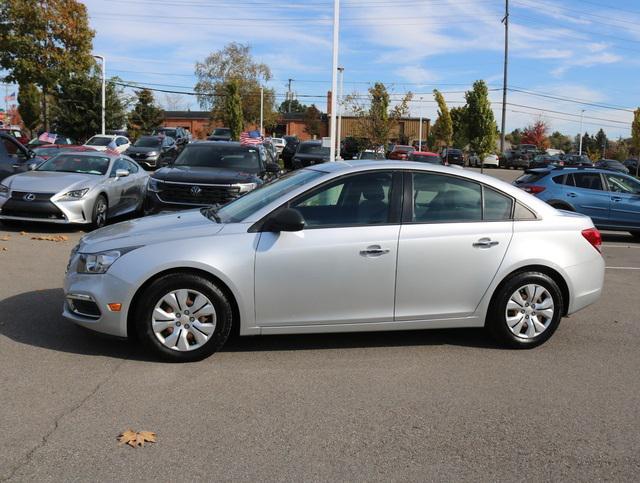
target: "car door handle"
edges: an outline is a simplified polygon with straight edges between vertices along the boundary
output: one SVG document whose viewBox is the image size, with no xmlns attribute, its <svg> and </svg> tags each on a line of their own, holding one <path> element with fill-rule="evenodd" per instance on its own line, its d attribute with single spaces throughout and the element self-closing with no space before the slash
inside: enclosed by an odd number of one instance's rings
<svg viewBox="0 0 640 483">
<path fill-rule="evenodd" d="M 379 245 L 372 245 L 365 248 L 367 249 L 362 250 L 359 252 L 361 256 L 370 257 L 376 257 L 389 253 L 390 249 L 384 249 Z"/>
<path fill-rule="evenodd" d="M 479 248 L 490 248 L 499 244 L 499 241 L 493 241 L 489 238 L 482 238 L 477 241 L 477 242 L 473 243 L 473 246 Z"/>
<path fill-rule="evenodd" d="M 622 198 L 618 197 L 611 197 L 611 200 L 614 202 L 618 202 L 622 201 Z"/>
<path fill-rule="evenodd" d="M 570 192 L 566 194 L 568 195 L 566 196 L 571 197 L 577 197 L 577 194 L 573 192 Z"/>
</svg>

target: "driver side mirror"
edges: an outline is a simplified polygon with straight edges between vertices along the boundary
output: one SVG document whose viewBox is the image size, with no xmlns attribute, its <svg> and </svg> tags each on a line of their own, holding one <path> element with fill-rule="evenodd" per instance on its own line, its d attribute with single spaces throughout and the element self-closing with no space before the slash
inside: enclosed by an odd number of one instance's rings
<svg viewBox="0 0 640 483">
<path fill-rule="evenodd" d="M 280 168 L 279 164 L 271 162 L 267 162 L 269 163 L 266 163 L 265 168 L 266 172 L 270 173 L 275 174 L 280 172 Z"/>
<path fill-rule="evenodd" d="M 301 213 L 297 210 L 290 208 L 285 208 L 280 210 L 267 220 L 264 225 L 263 231 L 276 232 L 290 232 L 301 231 L 305 225 L 305 221 Z"/>
<path fill-rule="evenodd" d="M 129 176 L 129 171 L 125 169 L 117 169 L 115 174 L 116 176 L 116 178 L 120 178 Z"/>
</svg>

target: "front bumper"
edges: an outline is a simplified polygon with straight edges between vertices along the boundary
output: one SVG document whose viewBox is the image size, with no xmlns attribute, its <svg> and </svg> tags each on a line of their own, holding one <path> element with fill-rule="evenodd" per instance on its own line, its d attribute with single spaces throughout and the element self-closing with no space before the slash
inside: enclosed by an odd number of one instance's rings
<svg viewBox="0 0 640 483">
<path fill-rule="evenodd" d="M 81 274 L 70 271 L 65 278 L 64 285 L 65 300 L 62 315 L 66 318 L 83 327 L 102 333 L 118 337 L 127 337 L 127 317 L 130 301 L 129 287 L 126 282 L 108 273 L 104 274 Z M 110 310 L 108 304 L 121 303 L 121 309 L 117 312 Z"/>
<path fill-rule="evenodd" d="M 93 199 L 84 198 L 79 200 L 67 201 L 54 201 L 52 198 L 29 201 L 13 198 L 0 198 L 0 220 L 6 220 L 40 222 L 63 224 L 86 224 L 91 223 L 91 219 L 93 207 Z"/>
</svg>

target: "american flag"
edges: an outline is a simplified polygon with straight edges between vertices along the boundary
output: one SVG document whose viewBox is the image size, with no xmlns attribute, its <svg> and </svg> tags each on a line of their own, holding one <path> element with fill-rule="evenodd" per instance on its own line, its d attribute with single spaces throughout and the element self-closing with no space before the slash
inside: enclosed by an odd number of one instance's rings
<svg viewBox="0 0 640 483">
<path fill-rule="evenodd" d="M 10 101 L 15 101 L 16 99 L 16 93 L 15 91 L 10 95 L 8 95 L 4 97 L 5 102 Z"/>
<path fill-rule="evenodd" d="M 115 142 L 115 140 L 111 140 L 107 146 L 106 153 L 115 154 L 119 154 L 119 151 L 117 150 L 117 146 Z"/>
<path fill-rule="evenodd" d="M 47 132 L 43 132 L 37 139 L 41 141 L 47 143 L 55 144 L 55 143 L 57 136 L 56 134 Z"/>
<path fill-rule="evenodd" d="M 245 131 L 240 134 L 240 145 L 257 145 L 262 143 L 263 139 L 259 131 L 255 130 L 253 131 Z"/>
</svg>

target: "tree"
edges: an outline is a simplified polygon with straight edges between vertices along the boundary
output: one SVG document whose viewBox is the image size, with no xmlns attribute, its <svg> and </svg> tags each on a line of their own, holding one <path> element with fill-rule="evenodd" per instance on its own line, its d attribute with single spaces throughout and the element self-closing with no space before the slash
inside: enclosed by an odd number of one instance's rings
<svg viewBox="0 0 640 483">
<path fill-rule="evenodd" d="M 467 133 L 468 129 L 467 114 L 467 110 L 466 106 L 462 106 L 458 107 L 453 107 L 450 111 L 450 115 L 452 123 L 452 128 L 453 132 L 452 139 L 452 146 L 459 149 L 464 149 L 468 143 L 468 137 Z"/>
<path fill-rule="evenodd" d="M 638 161 L 636 164 L 636 178 L 639 174 L 640 158 L 640 107 L 634 111 L 634 118 L 632 122 L 631 130 L 632 134 L 631 141 L 632 146 L 635 150 Z"/>
<path fill-rule="evenodd" d="M 533 124 L 526 127 L 523 132 L 521 140 L 521 144 L 534 144 L 539 150 L 543 150 L 549 147 L 549 142 L 547 134 L 548 130 L 548 126 L 544 121 L 538 120 Z"/>
<path fill-rule="evenodd" d="M 87 75 L 76 75 L 62 81 L 56 90 L 57 102 L 52 108 L 52 125 L 57 132 L 73 138 L 78 142 L 82 142 L 101 130 L 101 76 L 95 70 Z M 122 92 L 116 86 L 117 77 L 107 80 L 106 91 L 105 127 L 109 130 L 121 129 L 125 126 L 126 118 L 125 105 Z"/>
<path fill-rule="evenodd" d="M 433 130 L 436 141 L 439 145 L 447 147 L 452 144 L 453 130 L 452 120 L 444 96 L 436 89 L 433 90 L 435 100 L 438 105 L 438 117 L 434 125 Z"/>
<path fill-rule="evenodd" d="M 54 90 L 62 80 L 70 77 L 75 74 L 87 72 L 94 63 L 91 52 L 94 33 L 89 27 L 86 5 L 74 0 L 1 0 L 0 5 L 0 67 L 10 72 L 4 80 L 22 85 L 33 83 L 40 87 L 42 94 L 41 98 L 43 103 L 42 112 L 44 128 L 48 130 L 49 119 L 47 105 L 48 94 Z"/>
<path fill-rule="evenodd" d="M 198 80 L 194 89 L 198 94 L 198 100 L 202 108 L 212 110 L 212 118 L 218 120 L 224 120 L 226 104 L 225 98 L 228 82 L 236 81 L 241 101 L 243 120 L 252 123 L 260 122 L 260 88 L 271 79 L 271 69 L 265 64 L 254 61 L 249 45 L 232 42 L 228 44 L 221 50 L 212 53 L 202 62 L 197 62 L 195 68 L 195 74 Z M 275 100 L 275 94 L 273 90 L 264 88 L 264 117 L 265 125 L 273 124 L 276 114 L 274 110 Z"/>
<path fill-rule="evenodd" d="M 522 135 L 522 131 L 518 128 L 517 128 L 505 136 L 506 141 L 507 141 L 513 146 L 515 146 L 521 144 Z"/>
<path fill-rule="evenodd" d="M 558 131 L 554 131 L 549 137 L 549 143 L 551 148 L 561 150 L 567 153 L 571 151 L 573 146 L 572 139 L 568 136 L 563 134 Z"/>
<path fill-rule="evenodd" d="M 596 145 L 593 147 L 603 154 L 600 156 L 604 157 L 604 153 L 608 143 L 608 139 L 605 133 L 602 128 L 596 133 L 594 140 L 595 142 L 594 144 Z"/>
<path fill-rule="evenodd" d="M 296 99 L 286 100 L 282 102 L 278 108 L 278 113 L 286 113 L 288 112 L 301 113 L 306 111 L 308 107 L 300 102 Z"/>
<path fill-rule="evenodd" d="M 242 102 L 239 91 L 238 81 L 232 80 L 225 85 L 224 109 L 223 118 L 225 124 L 231 131 L 231 139 L 237 140 L 244 128 L 243 112 L 242 107 Z"/>
<path fill-rule="evenodd" d="M 32 83 L 19 86 L 18 97 L 18 111 L 24 124 L 30 132 L 32 136 L 34 135 L 41 123 L 41 97 L 40 92 L 36 86 Z"/>
<path fill-rule="evenodd" d="M 304 115 L 305 131 L 310 135 L 315 138 L 321 134 L 321 114 L 319 110 L 313 103 L 312 105 L 306 108 Z"/>
<path fill-rule="evenodd" d="M 359 137 L 369 139 L 371 146 L 377 149 L 381 146 L 386 146 L 389 141 L 392 131 L 398 124 L 399 119 L 408 114 L 410 101 L 413 95 L 410 91 L 394 106 L 390 108 L 390 97 L 384 84 L 378 82 L 368 89 L 368 109 L 360 102 L 360 96 L 354 94 L 345 97 L 345 105 L 349 106 L 348 110 L 353 112 L 356 118 L 356 130 Z"/>
<path fill-rule="evenodd" d="M 495 151 L 498 131 L 489 99 L 487 85 L 483 80 L 479 80 L 473 83 L 472 90 L 465 93 L 465 98 L 467 102 L 467 116 L 469 143 L 472 150 L 482 159 L 488 154 Z"/>
<path fill-rule="evenodd" d="M 136 92 L 137 102 L 133 110 L 129 115 L 127 124 L 129 133 L 133 138 L 137 138 L 140 134 L 150 134 L 156 128 L 160 127 L 164 119 L 164 114 L 163 110 L 155 105 L 153 93 L 148 89 L 143 89 Z"/>
</svg>

